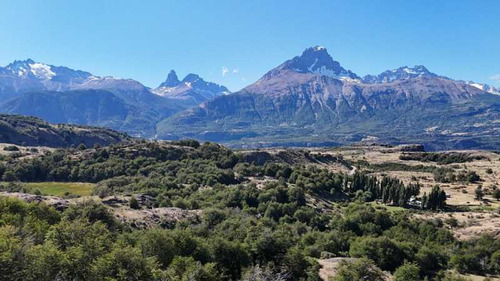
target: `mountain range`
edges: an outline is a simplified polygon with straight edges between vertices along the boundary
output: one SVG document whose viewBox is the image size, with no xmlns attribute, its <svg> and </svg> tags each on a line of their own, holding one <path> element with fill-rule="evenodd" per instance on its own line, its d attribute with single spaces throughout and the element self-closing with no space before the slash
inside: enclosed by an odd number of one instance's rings
<svg viewBox="0 0 500 281">
<path fill-rule="evenodd" d="M 157 133 L 160 138 L 194 138 L 225 142 L 240 147 L 286 145 L 333 145 L 364 141 L 395 143 L 417 142 L 425 144 L 428 149 L 462 148 L 498 148 L 500 132 L 500 96 L 495 88 L 488 92 L 483 85 L 455 80 L 432 73 L 423 66 L 403 67 L 376 75 L 361 77 L 343 67 L 329 55 L 326 49 L 320 46 L 306 49 L 301 55 L 285 62 L 267 73 L 259 80 L 238 92 L 229 95 L 221 96 L 168 118 L 158 124 Z"/>
<path fill-rule="evenodd" d="M 127 132 L 135 136 L 144 137 L 151 137 L 155 135 L 156 123 L 165 118 L 179 111 L 199 104 L 218 95 L 230 93 L 227 88 L 205 81 L 195 74 L 189 74 L 182 82 L 177 80 L 167 91 L 166 85 L 173 82 L 168 80 L 176 77 L 175 72 L 171 72 L 166 82 L 158 88 L 153 90 L 134 80 L 116 78 L 108 76 L 102 77 L 96 76 L 88 72 L 46 64 L 27 59 L 23 61 L 15 61 L 5 67 L 0 67 L 0 112 L 15 114 L 31 115 L 39 117 L 51 122 L 103 126 Z"/>
<path fill-rule="evenodd" d="M 181 81 L 172 69 L 166 80 L 153 90 L 134 80 L 95 76 L 87 72 L 35 62 L 31 60 L 13 62 L 0 70 L 0 112 L 39 116 L 47 121 L 105 126 L 138 136 L 166 139 L 192 138 L 222 142 L 237 147 L 274 146 L 286 145 L 301 146 L 318 146 L 343 144 L 356 142 L 423 143 L 428 149 L 469 148 L 500 149 L 500 90 L 488 85 L 453 79 L 430 72 L 425 66 L 403 67 L 361 77 L 334 60 L 324 47 L 316 46 L 270 70 L 254 83 L 233 94 L 226 87 L 205 81 L 196 74 L 189 74 Z"/>
</svg>

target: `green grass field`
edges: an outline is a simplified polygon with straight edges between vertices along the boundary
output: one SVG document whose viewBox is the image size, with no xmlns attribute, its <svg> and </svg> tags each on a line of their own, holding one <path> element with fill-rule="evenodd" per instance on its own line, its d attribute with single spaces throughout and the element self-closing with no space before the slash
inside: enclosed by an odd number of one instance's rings
<svg viewBox="0 0 500 281">
<path fill-rule="evenodd" d="M 87 183 L 63 182 L 42 182 L 38 183 L 23 183 L 27 186 L 34 189 L 38 189 L 44 194 L 55 196 L 64 196 L 67 191 L 71 194 L 82 196 L 90 196 L 91 192 L 95 185 L 96 184 Z"/>
</svg>

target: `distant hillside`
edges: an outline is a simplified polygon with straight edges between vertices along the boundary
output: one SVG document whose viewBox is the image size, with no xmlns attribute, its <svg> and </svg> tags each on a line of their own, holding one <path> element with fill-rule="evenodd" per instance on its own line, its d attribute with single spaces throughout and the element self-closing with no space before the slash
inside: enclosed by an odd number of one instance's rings
<svg viewBox="0 0 500 281">
<path fill-rule="evenodd" d="M 72 145 L 78 145 L 82 143 L 89 147 L 95 144 L 106 145 L 130 139 L 127 134 L 104 128 L 83 126 L 79 126 L 63 124 L 51 124 L 35 117 L 29 117 L 17 115 L 12 115 L 0 114 L 0 143 L 9 143 L 21 145 L 59 147 L 68 147 Z"/>
<path fill-rule="evenodd" d="M 136 135 L 150 135 L 154 133 L 155 125 L 155 121 L 162 116 L 161 113 L 150 110 L 146 110 L 137 103 L 129 103 L 118 97 L 117 95 L 105 90 L 76 90 L 78 91 L 58 92 L 41 92 L 25 93 L 0 105 L 0 112 L 8 114 L 18 114 L 22 115 L 35 116 L 52 123 L 64 123 L 105 127 L 125 132 Z"/>
</svg>

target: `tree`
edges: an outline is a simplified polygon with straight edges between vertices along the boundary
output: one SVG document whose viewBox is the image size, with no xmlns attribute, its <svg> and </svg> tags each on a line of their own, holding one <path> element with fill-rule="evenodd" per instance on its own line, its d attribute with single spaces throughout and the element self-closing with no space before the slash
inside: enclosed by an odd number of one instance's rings
<svg viewBox="0 0 500 281">
<path fill-rule="evenodd" d="M 354 261 L 348 261 L 342 260 L 339 266 L 337 275 L 334 277 L 333 281 L 351 281 L 355 280 L 374 281 L 382 281 L 384 280 L 382 271 L 377 267 L 376 267 L 372 261 L 366 258 L 362 258 Z"/>
<path fill-rule="evenodd" d="M 150 257 L 155 257 L 163 268 L 167 268 L 174 258 L 178 253 L 176 243 L 173 238 L 170 231 L 165 230 L 161 229 L 152 229 L 147 231 L 141 232 L 141 235 L 139 237 L 139 245 L 143 254 Z"/>
<path fill-rule="evenodd" d="M 109 230 L 114 230 L 120 228 L 120 224 L 115 218 L 113 214 L 102 204 L 90 200 L 79 202 L 76 204 L 71 204 L 65 212 L 64 211 L 63 218 L 70 221 L 81 220 L 91 222 L 89 223 L 94 223 L 99 221 L 105 224 Z"/>
<path fill-rule="evenodd" d="M 294 214 L 294 218 L 301 222 L 305 223 L 309 223 L 314 216 L 315 216 L 315 212 L 312 208 L 306 207 L 301 207 L 301 208 L 297 210 Z"/>
<path fill-rule="evenodd" d="M 351 247 L 349 251 L 350 256 L 355 257 L 365 257 L 370 259 L 374 261 L 380 268 L 384 270 L 388 270 L 392 271 L 402 264 L 405 258 L 405 254 L 394 241 L 386 237 L 379 237 L 375 238 L 371 237 L 365 238 L 358 238 L 355 242 L 351 244 Z"/>
<path fill-rule="evenodd" d="M 140 209 L 140 205 L 137 199 L 133 196 L 132 196 L 129 202 L 129 205 L 131 209 Z"/>
<path fill-rule="evenodd" d="M 2 179 L 3 181 L 8 182 L 12 182 L 17 180 L 17 178 L 16 174 L 12 171 L 8 170 L 10 171 L 7 171 L 3 174 Z"/>
<path fill-rule="evenodd" d="M 131 281 L 154 280 L 153 272 L 158 270 L 159 266 L 155 258 L 149 257 L 144 257 L 141 253 L 140 249 L 129 246 L 117 246 L 111 250 L 112 251 L 98 258 L 92 265 L 91 270 L 91 275 L 93 280 L 116 280 Z"/>
<path fill-rule="evenodd" d="M 221 273 L 217 271 L 215 263 L 207 263 L 203 265 L 198 261 L 196 261 L 191 257 L 183 257 L 177 256 L 166 271 L 160 273 L 158 280 L 171 281 L 218 281 L 222 279 Z"/>
<path fill-rule="evenodd" d="M 500 189 L 495 189 L 492 194 L 492 197 L 497 200 L 500 200 Z"/>
<path fill-rule="evenodd" d="M 480 176 L 474 171 L 469 171 L 466 175 L 467 181 L 471 183 L 476 183 L 474 182 L 480 181 Z"/>
<path fill-rule="evenodd" d="M 19 148 L 16 146 L 6 146 L 2 149 L 5 151 L 19 151 Z"/>
<path fill-rule="evenodd" d="M 65 280 L 68 274 L 71 269 L 64 266 L 64 256 L 63 252 L 59 250 L 52 244 L 47 243 L 42 245 L 37 245 L 29 249 L 28 249 L 25 260 L 26 261 L 25 280 L 42 281 L 61 280 Z"/>
<path fill-rule="evenodd" d="M 212 248 L 211 252 L 212 252 L 213 261 L 217 263 L 220 271 L 226 274 L 233 280 L 241 278 L 242 269 L 249 264 L 250 260 L 247 252 L 242 246 L 242 245 L 236 242 L 231 242 L 218 238 L 214 241 L 211 241 Z"/>
<path fill-rule="evenodd" d="M 211 229 L 222 222 L 226 219 L 226 215 L 222 210 L 214 209 L 208 209 L 203 211 L 202 220 L 207 227 Z"/>
<path fill-rule="evenodd" d="M 4 227 L 0 227 L 0 280 L 21 280 L 22 274 L 22 259 L 23 261 L 22 253 L 23 255 L 22 249 L 23 247 L 21 239 L 15 236 L 15 228 L 10 226 L 6 226 Z"/>
<path fill-rule="evenodd" d="M 291 280 L 298 280 L 302 277 L 307 277 L 306 272 L 307 272 L 307 268 L 309 264 L 306 259 L 303 253 L 296 247 L 292 247 L 287 253 L 284 258 L 284 264 L 287 270 L 285 271 L 291 274 Z"/>
<path fill-rule="evenodd" d="M 431 191 L 428 196 L 427 203 L 425 207 L 427 209 L 433 210 L 442 209 L 446 206 L 446 202 L 447 196 L 444 190 L 441 190 L 439 186 L 437 185 L 431 189 Z"/>
<path fill-rule="evenodd" d="M 64 220 L 52 227 L 47 234 L 47 241 L 55 246 L 60 250 L 67 253 L 67 258 L 65 262 L 65 268 L 69 268 L 66 280 L 85 280 L 90 273 L 93 262 L 107 252 L 111 245 L 111 234 L 104 224 L 100 222 L 88 223 L 90 222 L 82 220 L 68 221 Z"/>
<path fill-rule="evenodd" d="M 403 265 L 396 269 L 395 273 L 394 274 L 394 281 L 418 281 L 420 280 L 419 271 L 419 266 L 414 263 L 405 262 Z"/>
<path fill-rule="evenodd" d="M 481 201 L 483 199 L 484 195 L 484 193 L 481 187 L 479 185 L 475 190 L 475 199 L 479 201 Z"/>
<path fill-rule="evenodd" d="M 491 255 L 489 267 L 491 271 L 497 274 L 500 273 L 500 250 L 497 250 Z"/>
<path fill-rule="evenodd" d="M 421 209 L 426 209 L 427 207 L 428 201 L 428 197 L 426 193 L 424 193 L 423 197 L 422 195 L 421 204 Z"/>
</svg>

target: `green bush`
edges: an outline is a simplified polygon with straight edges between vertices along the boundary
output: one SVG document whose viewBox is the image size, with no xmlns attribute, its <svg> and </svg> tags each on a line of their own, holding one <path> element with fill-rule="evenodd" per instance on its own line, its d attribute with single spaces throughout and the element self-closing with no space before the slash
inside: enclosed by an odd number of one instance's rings
<svg viewBox="0 0 500 281">
<path fill-rule="evenodd" d="M 374 265 L 372 261 L 368 259 L 364 258 L 354 261 L 341 261 L 338 270 L 337 275 L 332 279 L 335 281 L 351 281 L 355 280 L 378 281 L 383 281 L 384 279 L 382 271 Z"/>
<path fill-rule="evenodd" d="M 5 151 L 20 151 L 18 147 L 13 145 L 9 146 L 6 146 L 2 149 Z"/>
<path fill-rule="evenodd" d="M 395 272 L 394 271 L 393 280 L 396 281 L 420 281 L 421 279 L 419 273 L 419 267 L 415 263 L 411 263 L 405 262 L 404 264 L 397 268 Z"/>
</svg>

